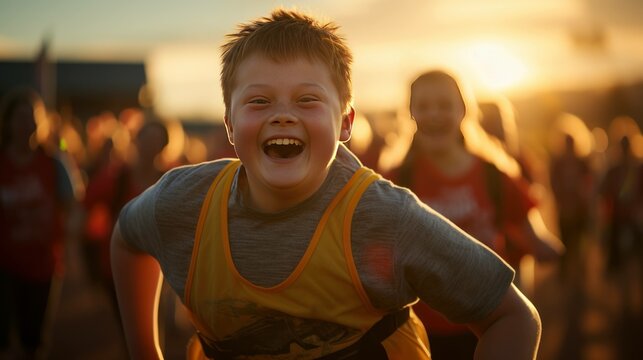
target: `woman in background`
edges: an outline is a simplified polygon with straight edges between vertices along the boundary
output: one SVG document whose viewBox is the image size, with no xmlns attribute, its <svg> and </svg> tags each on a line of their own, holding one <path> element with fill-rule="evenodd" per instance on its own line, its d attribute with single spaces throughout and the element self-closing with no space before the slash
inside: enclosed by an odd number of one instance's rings
<svg viewBox="0 0 643 360">
<path fill-rule="evenodd" d="M 527 183 L 521 176 L 517 162 L 488 137 L 479 124 L 474 97 L 450 74 L 440 70 L 433 70 L 420 75 L 411 85 L 410 114 L 416 125 L 417 129 L 408 153 L 400 166 L 388 175 L 393 181 L 400 185 L 408 187 L 424 202 L 502 256 L 506 256 L 506 240 L 510 238 L 514 245 L 526 253 L 533 254 L 537 260 L 555 260 L 562 253 L 563 248 L 559 240 L 545 228 L 540 218 L 535 201 L 529 197 Z M 477 341 L 475 336 L 467 327 L 450 322 L 421 301 L 413 307 L 427 329 L 433 360 L 450 359 L 472 359 Z"/>
<path fill-rule="evenodd" d="M 55 301 L 50 297 L 53 281 L 62 277 L 65 232 L 67 217 L 74 200 L 73 188 L 67 171 L 59 159 L 47 153 L 35 140 L 36 124 L 46 116 L 44 105 L 39 95 L 31 89 L 18 89 L 6 95 L 0 111 L 0 190 L 0 356 L 11 358 L 15 357 L 28 359 L 45 357 L 45 345 L 48 308 Z M 11 334 L 15 329 L 20 344 L 17 350 L 11 343 Z"/>
</svg>

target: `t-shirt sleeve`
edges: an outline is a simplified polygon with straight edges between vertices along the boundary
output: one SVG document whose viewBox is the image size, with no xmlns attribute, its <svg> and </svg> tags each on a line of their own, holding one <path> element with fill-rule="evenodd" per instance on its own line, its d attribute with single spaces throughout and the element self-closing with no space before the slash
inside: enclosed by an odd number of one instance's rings
<svg viewBox="0 0 643 360">
<path fill-rule="evenodd" d="M 125 242 L 132 247 L 155 256 L 158 252 L 160 244 L 159 233 L 157 229 L 156 216 L 156 204 L 159 193 L 166 184 L 167 179 L 164 176 L 161 180 L 127 203 L 123 208 L 120 213 L 118 221 L 122 237 Z"/>
<path fill-rule="evenodd" d="M 454 322 L 470 322 L 480 320 L 496 308 L 513 280 L 514 272 L 498 255 L 426 205 L 409 192 L 404 198 L 404 204 L 397 208 L 399 213 L 398 240 L 396 248 L 397 271 L 403 278 L 409 288 L 422 300 Z"/>
<path fill-rule="evenodd" d="M 119 224 L 124 241 L 134 248 L 149 254 L 159 262 L 165 278 L 178 294 L 182 295 L 190 263 L 196 228 L 202 203 L 212 182 L 220 171 L 230 160 L 221 160 L 175 168 L 165 173 L 157 183 L 126 204 L 119 215 Z"/>
</svg>

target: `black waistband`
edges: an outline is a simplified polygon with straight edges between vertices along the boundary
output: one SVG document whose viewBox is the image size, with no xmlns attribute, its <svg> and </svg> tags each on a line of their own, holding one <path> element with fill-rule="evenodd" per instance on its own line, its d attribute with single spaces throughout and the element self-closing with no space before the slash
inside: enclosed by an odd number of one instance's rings
<svg viewBox="0 0 643 360">
<path fill-rule="evenodd" d="M 388 359 L 385 351 L 381 343 L 398 329 L 402 325 L 409 319 L 409 306 L 402 309 L 388 314 L 384 316 L 367 331 L 358 341 L 347 347 L 331 354 L 320 357 L 319 360 L 341 360 L 364 359 L 375 360 Z M 205 338 L 199 333 L 197 333 L 205 355 L 209 358 L 217 360 L 233 360 L 235 356 L 227 352 L 223 352 L 217 349 L 215 345 Z"/>
</svg>

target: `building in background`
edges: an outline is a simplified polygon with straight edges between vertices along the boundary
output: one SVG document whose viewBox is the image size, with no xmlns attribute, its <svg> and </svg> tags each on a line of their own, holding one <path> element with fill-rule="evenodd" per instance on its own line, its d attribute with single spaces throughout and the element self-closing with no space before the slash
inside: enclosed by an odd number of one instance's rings
<svg viewBox="0 0 643 360">
<path fill-rule="evenodd" d="M 38 59 L 34 61 L 15 60 L 11 61 L 0 61 L 0 97 L 16 86 L 28 86 L 38 89 L 46 100 L 48 108 L 67 114 L 71 113 L 77 118 L 84 119 L 104 111 L 120 112 L 124 108 L 135 106 L 140 106 L 139 99 L 140 93 L 146 82 L 146 77 L 144 63 L 116 63 L 57 61 L 56 63 L 42 64 L 42 60 Z"/>
</svg>

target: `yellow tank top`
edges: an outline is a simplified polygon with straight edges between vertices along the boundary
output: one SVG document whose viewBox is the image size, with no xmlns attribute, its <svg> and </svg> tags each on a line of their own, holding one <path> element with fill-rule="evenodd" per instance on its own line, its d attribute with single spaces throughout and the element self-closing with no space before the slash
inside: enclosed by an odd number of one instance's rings
<svg viewBox="0 0 643 360">
<path fill-rule="evenodd" d="M 231 185 L 240 162 L 236 160 L 227 165 L 214 180 L 203 203 L 197 227 L 192 258 L 185 291 L 185 302 L 191 313 L 193 322 L 199 333 L 222 352 L 243 353 L 243 358 L 310 359 L 333 353 L 355 342 L 385 314 L 372 305 L 362 285 L 353 261 L 350 237 L 352 215 L 361 196 L 368 186 L 380 177 L 367 168 L 360 168 L 331 202 L 323 214 L 304 254 L 295 269 L 283 282 L 271 287 L 258 286 L 243 277 L 238 271 L 233 261 L 229 245 L 227 206 Z M 409 320 L 382 343 L 390 359 L 429 359 L 427 340 L 421 324 L 412 313 Z M 188 352 L 189 358 L 204 358 L 198 341 L 192 341 Z"/>
</svg>

